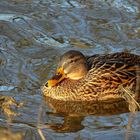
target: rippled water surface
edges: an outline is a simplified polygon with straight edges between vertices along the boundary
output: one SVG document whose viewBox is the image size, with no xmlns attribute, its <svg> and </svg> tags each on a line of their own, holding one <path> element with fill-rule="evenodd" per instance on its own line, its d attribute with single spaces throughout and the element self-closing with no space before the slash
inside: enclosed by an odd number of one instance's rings
<svg viewBox="0 0 140 140">
<path fill-rule="evenodd" d="M 95 115 L 83 115 L 78 116 L 74 115 L 68 116 L 66 114 L 52 113 L 52 109 L 46 103 L 41 94 L 40 87 L 52 74 L 55 69 L 58 58 L 62 53 L 71 49 L 79 50 L 86 54 L 97 54 L 124 51 L 128 51 L 136 54 L 140 54 L 140 0 L 56 0 L 0 0 L 0 93 L 1 95 L 13 97 L 17 103 L 23 104 L 19 107 L 12 105 L 11 110 L 18 114 L 11 117 L 11 115 L 7 116 L 1 109 L 0 124 L 0 136 L 6 137 L 8 132 L 12 135 L 16 137 L 15 139 L 35 140 L 39 140 L 44 138 L 48 140 L 88 140 L 92 139 L 99 140 L 103 139 L 108 140 L 120 140 L 124 139 L 139 140 L 140 136 L 139 132 L 140 128 L 140 113 L 130 114 L 132 113 L 117 113 L 102 115 L 97 114 Z"/>
</svg>

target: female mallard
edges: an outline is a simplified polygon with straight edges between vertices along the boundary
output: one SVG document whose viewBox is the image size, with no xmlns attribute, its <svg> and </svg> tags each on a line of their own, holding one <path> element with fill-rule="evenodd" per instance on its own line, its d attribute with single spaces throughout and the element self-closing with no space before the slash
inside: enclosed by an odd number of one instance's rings
<svg viewBox="0 0 140 140">
<path fill-rule="evenodd" d="M 92 100 L 97 101 L 108 100 L 106 101 L 113 99 L 118 100 L 122 99 L 123 92 L 120 87 L 126 88 L 126 87 L 130 89 L 132 93 L 136 93 L 140 91 L 139 87 L 140 67 L 140 56 L 124 52 L 122 52 L 104 55 L 95 55 L 88 57 L 84 56 L 81 52 L 73 50 L 72 50 L 63 54 L 60 58 L 60 62 L 58 63 L 58 67 L 55 75 L 49 80 L 45 84 L 42 89 L 43 92 L 45 96 L 60 100 L 67 101 L 88 101 Z"/>
</svg>

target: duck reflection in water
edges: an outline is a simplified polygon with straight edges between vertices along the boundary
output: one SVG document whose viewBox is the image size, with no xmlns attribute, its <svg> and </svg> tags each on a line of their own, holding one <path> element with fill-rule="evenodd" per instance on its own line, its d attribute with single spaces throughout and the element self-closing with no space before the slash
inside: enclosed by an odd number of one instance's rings
<svg viewBox="0 0 140 140">
<path fill-rule="evenodd" d="M 66 101 L 58 100 L 47 97 L 45 97 L 45 101 L 48 106 L 52 109 L 52 112 L 47 112 L 47 115 L 55 117 L 63 117 L 64 119 L 62 123 L 61 124 L 59 123 L 54 124 L 54 122 L 49 124 L 46 124 L 48 128 L 55 130 L 57 132 L 76 132 L 83 129 L 84 127 L 85 126 L 81 123 L 83 122 L 85 117 L 90 115 L 103 116 L 113 115 L 127 112 L 129 111 L 128 104 L 124 99 L 122 102 L 122 100 L 106 102 L 96 102 L 98 103 L 91 101 Z"/>
</svg>

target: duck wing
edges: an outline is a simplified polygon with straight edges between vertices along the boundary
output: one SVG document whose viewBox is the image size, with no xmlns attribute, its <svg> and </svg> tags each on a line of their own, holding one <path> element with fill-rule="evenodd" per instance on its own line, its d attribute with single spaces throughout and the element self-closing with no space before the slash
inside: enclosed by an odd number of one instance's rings
<svg viewBox="0 0 140 140">
<path fill-rule="evenodd" d="M 95 55 L 88 57 L 87 56 L 87 60 L 89 68 L 89 73 L 90 77 L 95 77 L 96 75 L 96 86 L 95 84 L 96 89 L 99 87 L 100 90 L 102 90 L 101 92 L 105 94 L 108 94 L 110 90 L 112 93 L 113 94 L 117 93 L 116 90 L 121 84 L 123 87 L 127 87 L 135 93 L 137 92 L 140 96 L 140 56 L 133 54 L 122 52 L 121 53 L 117 53 L 100 55 Z"/>
<path fill-rule="evenodd" d="M 121 67 L 123 65 L 140 65 L 140 56 L 134 54 L 123 52 L 120 52 L 111 54 L 107 54 L 99 55 L 101 54 L 96 54 L 92 56 L 87 57 L 87 61 L 90 69 L 95 67 L 99 67 L 105 63 L 108 64 L 113 65 L 111 64 L 116 64 L 117 67 Z"/>
</svg>

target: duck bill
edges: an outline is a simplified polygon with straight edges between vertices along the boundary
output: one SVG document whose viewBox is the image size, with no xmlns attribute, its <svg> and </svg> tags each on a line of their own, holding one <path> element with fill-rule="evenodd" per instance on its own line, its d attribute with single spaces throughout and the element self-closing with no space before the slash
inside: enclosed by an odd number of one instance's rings
<svg viewBox="0 0 140 140">
<path fill-rule="evenodd" d="M 47 81 L 47 85 L 48 87 L 52 87 L 56 85 L 62 81 L 62 80 L 66 78 L 66 76 L 64 72 L 63 68 L 58 68 L 55 75 L 50 79 Z"/>
</svg>

